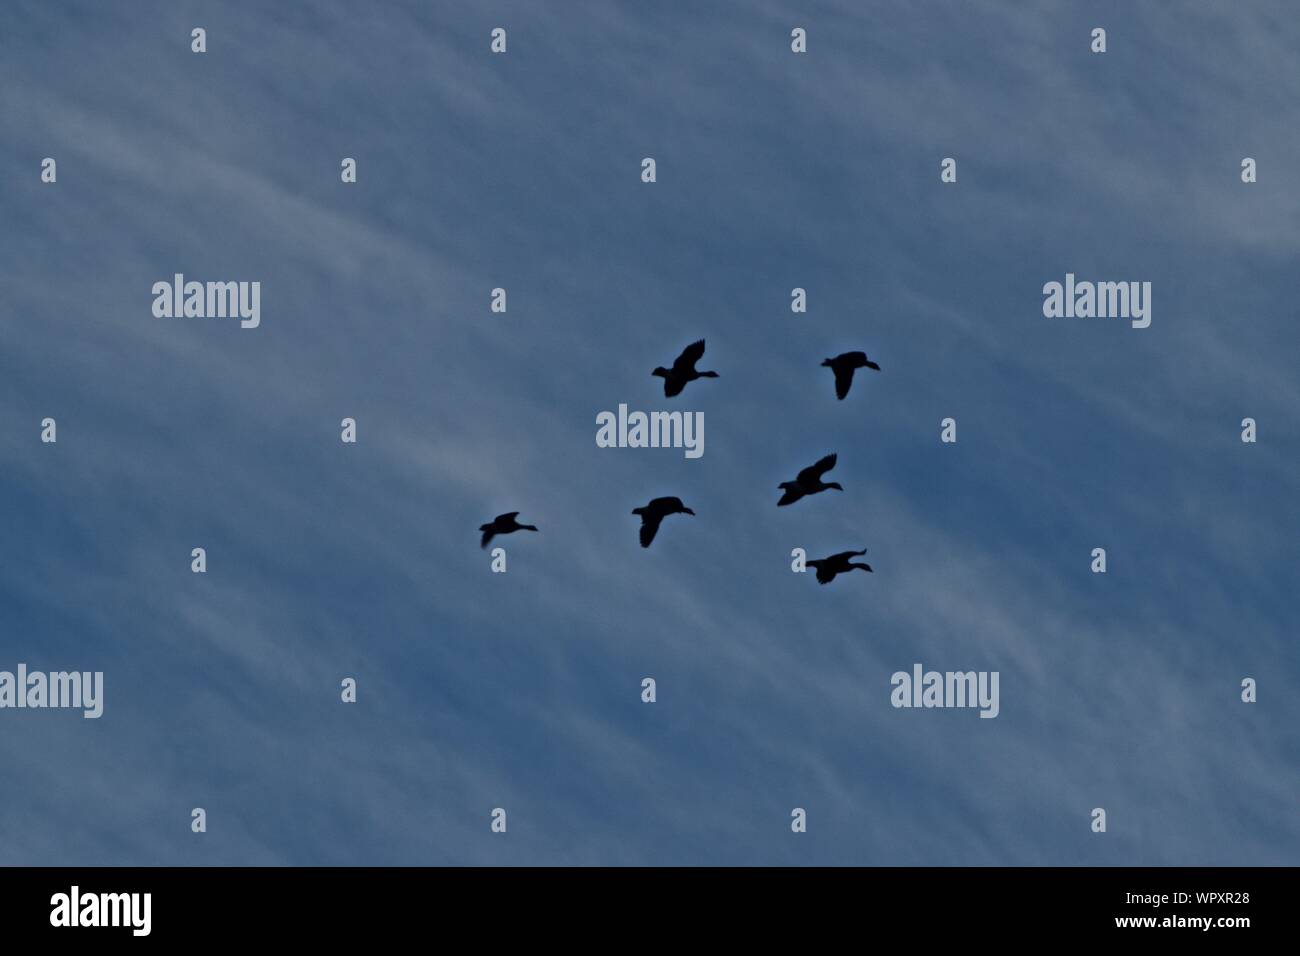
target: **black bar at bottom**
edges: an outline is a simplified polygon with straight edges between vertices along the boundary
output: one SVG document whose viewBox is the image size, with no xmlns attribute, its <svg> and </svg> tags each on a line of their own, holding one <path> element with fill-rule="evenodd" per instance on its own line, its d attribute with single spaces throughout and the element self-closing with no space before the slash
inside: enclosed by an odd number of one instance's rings
<svg viewBox="0 0 1300 956">
<path fill-rule="evenodd" d="M 481 868 L 0 868 L 0 921 L 6 938 L 87 944 L 138 939 L 210 943 L 282 939 L 296 944 L 378 942 L 469 931 L 482 941 L 516 938 L 528 941 L 674 941 L 716 934 L 732 942 L 807 941 L 841 931 L 864 943 L 885 929 L 912 934 L 920 945 L 943 939 L 1014 940 L 1066 936 L 1186 941 L 1195 937 L 1226 944 L 1285 931 L 1295 884 L 1294 868 L 611 869 Z"/>
</svg>

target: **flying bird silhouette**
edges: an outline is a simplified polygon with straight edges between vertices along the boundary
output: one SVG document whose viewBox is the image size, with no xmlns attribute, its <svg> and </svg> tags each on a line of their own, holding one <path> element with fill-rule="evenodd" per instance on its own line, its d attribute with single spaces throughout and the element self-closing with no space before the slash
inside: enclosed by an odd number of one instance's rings
<svg viewBox="0 0 1300 956">
<path fill-rule="evenodd" d="M 640 543 L 643 548 L 649 547 L 655 536 L 663 519 L 671 514 L 686 514 L 695 515 L 694 511 L 686 507 L 679 497 L 660 497 L 651 500 L 646 506 L 633 509 L 632 513 L 641 516 Z"/>
<path fill-rule="evenodd" d="M 820 584 L 826 584 L 832 581 L 838 574 L 845 573 L 853 569 L 861 569 L 868 572 L 874 570 L 866 563 L 852 563 L 849 559 L 866 554 L 866 549 L 858 551 L 850 551 L 837 554 L 823 559 L 806 561 L 806 565 L 816 569 L 816 578 Z"/>
<path fill-rule="evenodd" d="M 785 491 L 777 506 L 786 506 L 791 504 L 805 496 L 813 494 L 829 489 L 844 490 L 838 482 L 822 482 L 822 476 L 836 466 L 837 454 L 831 454 L 824 457 L 814 464 L 801 470 L 795 480 L 780 483 L 777 487 Z"/>
<path fill-rule="evenodd" d="M 491 523 L 481 525 L 479 530 L 483 532 L 480 546 L 485 549 L 495 535 L 512 533 L 519 530 L 538 531 L 537 527 L 518 523 L 516 519 L 519 512 L 512 512 L 496 516 Z"/>
<path fill-rule="evenodd" d="M 847 395 L 852 384 L 854 371 L 859 368 L 868 368 L 876 371 L 880 371 L 880 366 L 868 359 L 863 351 L 855 351 L 841 354 L 833 359 L 829 358 L 824 360 L 821 365 L 832 369 L 834 373 L 837 399 L 843 400 Z"/>
<path fill-rule="evenodd" d="M 719 374 L 714 371 L 697 371 L 694 366 L 705 352 L 705 340 L 701 339 L 685 348 L 675 361 L 670 369 L 666 369 L 661 366 L 654 369 L 652 375 L 664 378 L 664 397 L 672 397 L 681 393 L 687 383 L 703 377 L 717 378 Z"/>
</svg>

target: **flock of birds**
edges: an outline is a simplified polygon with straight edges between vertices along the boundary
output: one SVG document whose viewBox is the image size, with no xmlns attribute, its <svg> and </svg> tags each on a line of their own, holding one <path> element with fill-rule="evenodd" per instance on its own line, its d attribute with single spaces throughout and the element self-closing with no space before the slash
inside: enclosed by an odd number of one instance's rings
<svg viewBox="0 0 1300 956">
<path fill-rule="evenodd" d="M 650 374 L 664 379 L 664 396 L 670 398 L 679 395 L 688 384 L 699 379 L 719 377 L 717 371 L 698 371 L 695 366 L 705 353 L 705 340 L 701 339 L 687 346 L 669 368 L 657 367 Z M 788 506 L 807 496 L 833 489 L 844 491 L 838 482 L 823 480 L 826 473 L 835 467 L 838 455 L 832 453 L 800 471 L 792 481 L 781 482 L 778 487 L 783 493 L 776 506 Z M 642 519 L 638 537 L 643 548 L 649 547 L 666 517 L 679 514 L 695 516 L 695 512 L 675 496 L 653 498 L 645 505 L 631 511 Z M 855 371 L 863 368 L 879 371 L 881 367 L 860 350 L 825 359 L 821 364 L 833 371 L 837 399 L 844 400 L 851 389 Z M 870 564 L 853 562 L 853 558 L 865 555 L 866 549 L 835 554 L 825 558 L 807 561 L 806 565 L 815 570 L 818 583 L 827 584 L 839 574 L 858 569 L 871 572 Z M 517 519 L 520 512 L 510 512 L 498 516 L 478 529 L 482 532 L 481 547 L 485 549 L 494 537 L 519 531 L 539 531 L 536 526 L 520 523 Z"/>
</svg>

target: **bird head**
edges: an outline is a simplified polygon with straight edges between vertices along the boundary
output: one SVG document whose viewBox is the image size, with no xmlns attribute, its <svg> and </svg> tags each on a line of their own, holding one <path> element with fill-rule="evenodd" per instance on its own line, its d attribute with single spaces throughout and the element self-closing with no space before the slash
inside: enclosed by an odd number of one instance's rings
<svg viewBox="0 0 1300 956">
<path fill-rule="evenodd" d="M 651 372 L 652 376 L 664 377 L 667 378 L 668 374 L 668 370 L 661 366 L 656 368 Z"/>
<path fill-rule="evenodd" d="M 829 358 L 823 360 L 820 366 L 829 367 L 833 366 L 833 361 Z"/>
<path fill-rule="evenodd" d="M 683 506 L 683 513 L 688 514 L 694 516 L 695 512 L 688 507 Z"/>
<path fill-rule="evenodd" d="M 826 484 L 826 488 L 838 490 L 843 491 L 841 484 L 837 482 L 831 482 Z"/>
</svg>

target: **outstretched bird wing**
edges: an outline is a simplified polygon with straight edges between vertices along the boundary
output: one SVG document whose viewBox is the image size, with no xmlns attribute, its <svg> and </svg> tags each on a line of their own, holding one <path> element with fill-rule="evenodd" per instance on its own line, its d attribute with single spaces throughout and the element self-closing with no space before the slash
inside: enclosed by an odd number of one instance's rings
<svg viewBox="0 0 1300 956">
<path fill-rule="evenodd" d="M 639 534 L 640 543 L 643 548 L 647 548 L 653 540 L 659 528 L 663 515 L 658 513 L 650 513 L 648 510 L 642 517 L 642 523 Z"/>
<path fill-rule="evenodd" d="M 506 513 L 498 516 L 494 520 L 493 524 L 507 523 L 511 522 L 520 512 L 514 512 Z"/>
<path fill-rule="evenodd" d="M 848 551 L 834 555 L 825 560 L 829 562 L 847 564 L 850 558 L 867 554 L 865 549 L 857 551 Z"/>
<path fill-rule="evenodd" d="M 831 581 L 835 576 L 837 572 L 829 566 L 829 559 L 822 559 L 824 560 L 810 561 L 806 562 L 807 566 L 816 568 L 816 578 L 820 584 L 825 584 Z"/>
<path fill-rule="evenodd" d="M 776 505 L 780 506 L 787 506 L 804 497 L 804 493 L 793 486 L 785 487 L 783 495 Z"/>
<path fill-rule="evenodd" d="M 810 485 L 820 481 L 825 472 L 835 467 L 837 459 L 837 454 L 833 453 L 825 456 L 814 464 L 801 470 L 798 474 L 796 480 L 800 485 Z"/>
<path fill-rule="evenodd" d="M 836 395 L 838 399 L 843 400 L 849 392 L 853 379 L 853 368 L 837 363 L 832 366 L 835 378 L 835 385 Z"/>
<path fill-rule="evenodd" d="M 494 536 L 496 532 L 490 529 L 490 526 L 483 526 L 489 530 L 485 530 L 481 538 L 481 548 L 485 549 Z"/>
<path fill-rule="evenodd" d="M 703 355 L 705 351 L 705 340 L 702 339 L 686 347 L 673 364 L 672 371 L 679 374 L 693 369 L 696 363 Z"/>
</svg>

